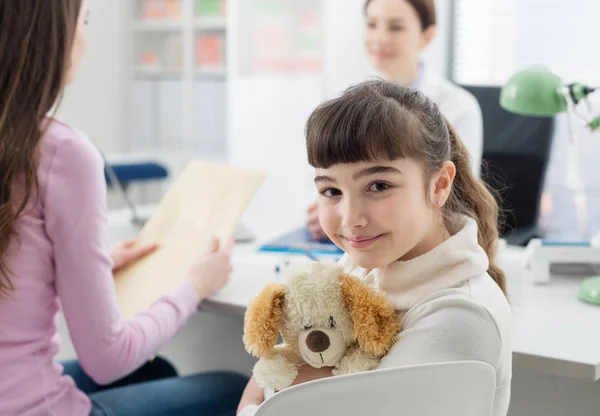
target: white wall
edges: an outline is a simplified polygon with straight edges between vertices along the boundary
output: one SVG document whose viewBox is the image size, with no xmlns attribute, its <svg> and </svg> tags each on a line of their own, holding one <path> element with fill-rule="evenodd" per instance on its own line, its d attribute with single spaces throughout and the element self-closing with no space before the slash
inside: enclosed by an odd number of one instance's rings
<svg viewBox="0 0 600 416">
<path fill-rule="evenodd" d="M 325 47 L 324 61 L 325 73 L 325 92 L 328 97 L 337 95 L 351 84 L 359 82 L 376 73 L 370 64 L 363 45 L 364 15 L 363 11 L 365 0 L 325 0 L 325 31 L 324 35 Z M 450 34 L 451 2 L 447 0 L 436 0 L 437 14 L 437 34 L 433 41 L 423 53 L 423 60 L 428 67 L 445 76 L 448 71 L 448 60 L 450 52 Z"/>
<path fill-rule="evenodd" d="M 374 74 L 363 47 L 364 12 L 364 0 L 323 0 L 324 11 L 323 22 L 323 73 L 311 75 L 280 74 L 275 76 L 258 74 L 248 75 L 239 70 L 237 63 L 251 47 L 246 37 L 238 32 L 244 19 L 237 20 L 236 16 L 250 16 L 249 12 L 241 12 L 238 7 L 252 8 L 251 0 L 239 0 L 229 2 L 230 17 L 228 47 L 228 150 L 228 160 L 232 164 L 265 170 L 270 176 L 261 188 L 241 221 L 263 234 L 271 234 L 270 229 L 280 234 L 289 228 L 304 223 L 306 206 L 317 196 L 312 181 L 313 173 L 307 163 L 304 140 L 304 128 L 307 117 L 318 104 L 336 95 L 353 83 L 359 82 Z M 439 0 L 441 6 L 439 19 L 441 23 L 440 35 L 425 57 L 427 64 L 442 73 L 446 70 L 447 46 L 449 40 L 442 35 L 448 30 L 449 5 L 443 0 Z M 287 218 L 273 217 L 267 213 L 278 211 L 287 212 Z M 275 201 L 270 194 L 276 194 L 280 197 Z M 276 218 L 285 221 L 275 224 Z"/>
<path fill-rule="evenodd" d="M 126 146 L 125 133 L 127 74 L 127 47 L 130 35 L 127 31 L 127 16 L 125 12 L 130 0 L 88 0 L 91 13 L 88 27 L 89 49 L 74 82 L 68 89 L 58 113 L 58 118 L 84 131 L 96 145 L 108 152 L 124 150 Z"/>
</svg>

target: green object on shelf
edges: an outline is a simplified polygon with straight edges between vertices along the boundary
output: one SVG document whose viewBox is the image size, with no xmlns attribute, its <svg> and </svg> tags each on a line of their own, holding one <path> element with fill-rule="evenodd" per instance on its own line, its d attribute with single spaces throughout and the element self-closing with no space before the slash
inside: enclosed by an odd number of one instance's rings
<svg viewBox="0 0 600 416">
<path fill-rule="evenodd" d="M 600 129 L 600 116 L 596 117 L 589 123 L 589 125 L 590 129 L 593 131 Z"/>
<path fill-rule="evenodd" d="M 199 16 L 205 17 L 218 16 L 222 16 L 222 4 L 223 0 L 196 0 L 196 14 Z"/>
<path fill-rule="evenodd" d="M 600 277 L 597 276 L 584 279 L 580 285 L 579 294 L 579 299 L 585 302 L 597 305 L 600 305 Z"/>
<path fill-rule="evenodd" d="M 501 107 L 511 112 L 519 114 L 535 116 L 552 116 L 567 110 L 567 102 L 560 90 L 566 86 L 560 77 L 551 72 L 546 66 L 540 65 L 534 65 L 521 70 L 515 73 L 503 87 L 501 91 L 500 102 Z"/>
</svg>

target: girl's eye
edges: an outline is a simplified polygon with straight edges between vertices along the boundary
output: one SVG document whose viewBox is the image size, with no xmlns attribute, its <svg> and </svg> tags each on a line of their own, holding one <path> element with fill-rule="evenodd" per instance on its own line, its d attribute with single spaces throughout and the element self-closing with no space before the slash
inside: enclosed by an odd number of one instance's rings
<svg viewBox="0 0 600 416">
<path fill-rule="evenodd" d="M 390 185 L 384 182 L 375 182 L 371 184 L 368 189 L 372 192 L 381 192 L 386 190 L 390 188 Z"/>
<path fill-rule="evenodd" d="M 327 188 L 323 190 L 322 189 L 321 194 L 324 196 L 330 198 L 341 195 L 341 191 L 337 190 L 339 189 L 331 188 Z"/>
</svg>

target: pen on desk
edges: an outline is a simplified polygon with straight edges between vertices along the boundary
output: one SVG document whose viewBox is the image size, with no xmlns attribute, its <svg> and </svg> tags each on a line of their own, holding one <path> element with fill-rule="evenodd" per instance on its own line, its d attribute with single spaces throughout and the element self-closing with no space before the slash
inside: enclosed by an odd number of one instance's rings
<svg viewBox="0 0 600 416">
<path fill-rule="evenodd" d="M 307 257 L 313 261 L 318 261 L 318 257 L 317 259 L 312 252 L 308 250 L 303 250 L 303 254 L 307 256 Z"/>
</svg>

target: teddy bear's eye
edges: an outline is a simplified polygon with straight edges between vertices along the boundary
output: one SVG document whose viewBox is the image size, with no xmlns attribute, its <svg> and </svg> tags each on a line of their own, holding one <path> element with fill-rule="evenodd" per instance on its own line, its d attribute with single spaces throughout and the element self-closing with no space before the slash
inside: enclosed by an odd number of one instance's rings
<svg viewBox="0 0 600 416">
<path fill-rule="evenodd" d="M 330 328 L 335 328 L 336 324 L 336 322 L 333 316 L 330 316 L 329 319 L 329 324 Z"/>
<path fill-rule="evenodd" d="M 306 324 L 302 327 L 304 327 L 304 330 L 308 330 L 312 328 L 314 326 Z"/>
</svg>

